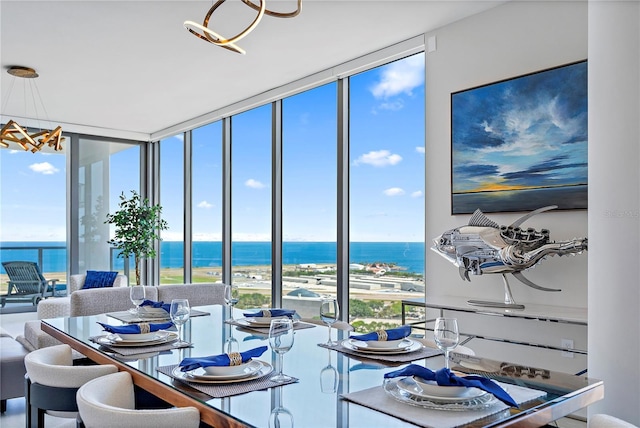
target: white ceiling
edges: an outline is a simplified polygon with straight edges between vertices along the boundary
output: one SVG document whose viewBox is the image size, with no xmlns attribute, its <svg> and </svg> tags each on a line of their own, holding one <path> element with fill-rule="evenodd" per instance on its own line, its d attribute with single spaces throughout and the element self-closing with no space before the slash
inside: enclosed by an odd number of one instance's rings
<svg viewBox="0 0 640 428">
<path fill-rule="evenodd" d="M 413 37 L 497 5 L 502 1 L 303 0 L 301 15 L 286 20 L 265 15 L 255 31 L 237 43 L 248 52 L 243 56 L 199 40 L 183 27 L 184 20 L 201 22 L 213 1 L 58 1 L 0 0 L 0 38 L 2 123 L 11 118 L 47 118 L 52 122 L 65 124 L 74 131 L 113 136 L 129 135 L 145 139 L 175 125 Z M 238 33 L 256 14 L 238 0 L 229 0 L 216 11 L 208 27 L 228 37 Z M 11 65 L 32 66 L 40 75 L 36 82 L 47 115 L 25 106 L 25 79 L 14 78 L 5 71 Z M 268 0 L 267 9 L 286 11 L 295 9 L 295 0 Z"/>
</svg>

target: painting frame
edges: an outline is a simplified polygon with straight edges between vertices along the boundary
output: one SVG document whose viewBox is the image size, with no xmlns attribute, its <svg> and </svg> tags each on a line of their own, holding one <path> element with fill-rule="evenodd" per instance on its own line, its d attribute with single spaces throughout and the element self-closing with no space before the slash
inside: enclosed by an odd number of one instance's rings
<svg viewBox="0 0 640 428">
<path fill-rule="evenodd" d="M 587 59 L 586 59 L 481 85 L 451 93 L 451 214 L 469 214 L 478 209 L 486 213 L 530 211 L 544 206 L 555 205 L 561 210 L 588 209 L 588 197 Z"/>
</svg>

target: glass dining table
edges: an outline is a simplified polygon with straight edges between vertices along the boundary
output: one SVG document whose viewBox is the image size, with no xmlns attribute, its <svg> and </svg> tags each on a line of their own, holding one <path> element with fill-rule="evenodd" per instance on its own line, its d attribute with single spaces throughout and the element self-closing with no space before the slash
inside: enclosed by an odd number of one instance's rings
<svg viewBox="0 0 640 428">
<path fill-rule="evenodd" d="M 378 358 L 378 354 L 360 353 L 351 349 L 333 350 L 318 345 L 327 342 L 327 327 L 299 322 L 295 332 L 294 346 L 283 357 L 283 373 L 295 378 L 294 382 L 279 386 L 269 385 L 264 389 L 249 390 L 254 385 L 250 381 L 194 382 L 174 367 L 187 357 L 202 357 L 224 353 L 230 348 L 241 352 L 269 344 L 267 329 L 260 327 L 231 325 L 225 322 L 230 316 L 229 308 L 218 305 L 196 307 L 199 316 L 192 316 L 182 328 L 183 339 L 191 343 L 190 347 L 177 348 L 167 344 L 153 344 L 143 348 L 105 346 L 103 328 L 98 322 L 116 326 L 127 322 L 110 314 L 42 320 L 42 330 L 99 364 L 115 364 L 118 368 L 129 372 L 137 386 L 175 406 L 194 406 L 199 410 L 204 424 L 217 427 L 246 427 L 287 426 L 285 419 L 272 426 L 274 417 L 291 418 L 291 426 L 306 427 L 406 427 L 419 426 L 439 428 L 450 426 L 541 426 L 572 413 L 602 398 L 604 391 L 603 383 L 595 379 L 547 370 L 543 367 L 526 367 L 511 363 L 484 359 L 478 356 L 450 353 L 451 369 L 457 372 L 480 375 L 498 381 L 510 393 L 523 394 L 519 408 L 492 402 L 480 408 L 424 405 L 406 399 L 406 391 L 399 391 L 400 382 L 384 381 L 384 374 L 405 367 L 413 354 L 419 358 L 411 363 L 437 370 L 444 365 L 443 357 L 439 354 L 425 358 L 421 344 L 402 355 L 404 362 L 389 362 L 387 357 Z M 269 348 L 259 358 L 267 368 L 277 370 L 277 356 Z M 348 332 L 332 330 L 339 342 L 348 339 Z M 242 312 L 235 309 L 234 314 L 237 325 L 242 323 Z"/>
</svg>

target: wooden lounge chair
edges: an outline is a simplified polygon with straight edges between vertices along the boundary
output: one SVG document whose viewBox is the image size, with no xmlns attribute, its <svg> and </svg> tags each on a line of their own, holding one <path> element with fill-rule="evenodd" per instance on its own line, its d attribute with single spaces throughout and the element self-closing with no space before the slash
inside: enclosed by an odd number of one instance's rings
<svg viewBox="0 0 640 428">
<path fill-rule="evenodd" d="M 56 291 L 56 283 L 59 279 L 45 279 L 37 263 L 26 261 L 12 261 L 8 262 L 1 262 L 9 278 L 7 294 L 0 296 L 0 306 L 4 307 L 7 302 L 32 301 L 34 306 L 41 300 L 47 297 L 53 296 Z"/>
</svg>

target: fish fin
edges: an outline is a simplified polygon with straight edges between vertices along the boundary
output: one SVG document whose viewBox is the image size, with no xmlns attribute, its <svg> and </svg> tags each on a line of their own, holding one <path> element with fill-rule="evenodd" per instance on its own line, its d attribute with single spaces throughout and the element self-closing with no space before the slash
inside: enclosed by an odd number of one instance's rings
<svg viewBox="0 0 640 428">
<path fill-rule="evenodd" d="M 499 225 L 495 222 L 488 218 L 480 209 L 476 209 L 472 216 L 469 220 L 468 225 L 471 226 L 490 227 L 498 229 Z"/>
<path fill-rule="evenodd" d="M 542 287 L 532 282 L 525 277 L 524 276 L 521 272 L 517 271 L 518 272 L 512 272 L 512 275 L 521 282 L 526 285 L 531 287 L 542 291 L 557 292 L 561 291 L 561 289 L 554 289 Z"/>
<path fill-rule="evenodd" d="M 552 206 L 548 206 L 542 207 L 531 212 L 521 217 L 512 223 L 512 224 L 509 226 L 514 228 L 518 227 L 527 220 L 535 215 L 539 214 L 540 213 L 558 208 L 557 204 Z"/>
</svg>

